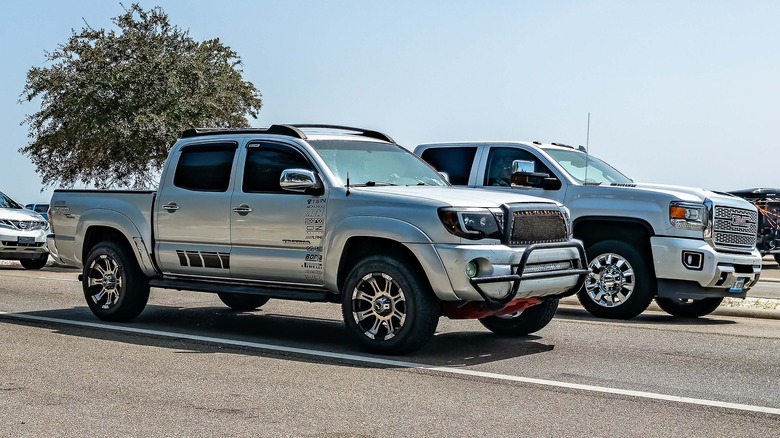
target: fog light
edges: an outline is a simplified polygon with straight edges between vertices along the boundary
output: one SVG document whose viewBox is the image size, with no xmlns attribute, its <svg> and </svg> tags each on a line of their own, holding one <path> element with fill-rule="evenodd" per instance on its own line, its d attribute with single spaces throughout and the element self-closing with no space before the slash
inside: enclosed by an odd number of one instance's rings
<svg viewBox="0 0 780 438">
<path fill-rule="evenodd" d="M 682 251 L 682 262 L 684 266 L 688 269 L 701 271 L 703 268 L 703 261 L 704 257 L 703 253 L 690 251 Z"/>
<path fill-rule="evenodd" d="M 466 274 L 468 278 L 472 278 L 476 276 L 478 273 L 478 265 L 473 261 L 471 261 L 467 263 L 466 268 Z"/>
</svg>

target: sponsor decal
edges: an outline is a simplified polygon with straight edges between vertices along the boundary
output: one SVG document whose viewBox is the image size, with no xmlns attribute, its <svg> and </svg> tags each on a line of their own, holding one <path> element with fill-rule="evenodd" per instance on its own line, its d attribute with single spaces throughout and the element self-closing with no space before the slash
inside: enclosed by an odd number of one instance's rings
<svg viewBox="0 0 780 438">
<path fill-rule="evenodd" d="M 311 241 L 307 240 L 286 239 L 285 239 L 281 241 L 286 244 L 290 244 L 307 245 L 311 245 Z"/>
</svg>

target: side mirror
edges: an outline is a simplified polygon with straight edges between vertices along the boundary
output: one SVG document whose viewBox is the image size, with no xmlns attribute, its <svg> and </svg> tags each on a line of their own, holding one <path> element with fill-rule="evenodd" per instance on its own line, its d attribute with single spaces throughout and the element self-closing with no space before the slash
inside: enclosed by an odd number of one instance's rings
<svg viewBox="0 0 780 438">
<path fill-rule="evenodd" d="M 284 190 L 295 192 L 308 193 L 314 191 L 319 191 L 323 188 L 321 183 L 317 179 L 315 174 L 312 170 L 294 168 L 296 169 L 286 169 L 282 171 L 280 178 L 280 187 Z"/>
<path fill-rule="evenodd" d="M 535 163 L 531 161 L 519 160 L 514 160 L 512 164 L 511 187 L 528 187 L 555 190 L 559 189 L 561 185 L 560 181 L 547 173 L 535 172 Z"/>
</svg>

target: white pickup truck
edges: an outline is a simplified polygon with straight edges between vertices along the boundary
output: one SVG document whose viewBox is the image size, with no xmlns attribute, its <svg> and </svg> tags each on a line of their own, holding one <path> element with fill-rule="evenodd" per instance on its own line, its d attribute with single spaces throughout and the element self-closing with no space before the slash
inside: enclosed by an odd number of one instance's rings
<svg viewBox="0 0 780 438">
<path fill-rule="evenodd" d="M 414 151 L 440 172 L 446 173 L 453 184 L 542 197 L 562 202 L 571 211 L 575 238 L 583 241 L 588 256 L 590 273 L 584 287 L 578 294 L 579 301 L 592 314 L 600 317 L 624 319 L 633 317 L 643 312 L 654 298 L 662 309 L 675 316 L 696 317 L 708 314 L 715 310 L 725 297 L 744 298 L 748 290 L 758 281 L 761 269 L 761 257 L 756 247 L 758 217 L 756 208 L 748 202 L 731 195 L 696 188 L 636 183 L 582 148 L 536 142 L 457 142 L 419 145 Z"/>
<path fill-rule="evenodd" d="M 247 312 L 258 308 L 270 298 L 340 303 L 347 328 L 363 348 L 382 353 L 404 353 L 420 347 L 432 337 L 440 316 L 478 319 L 490 330 L 503 336 L 523 336 L 542 328 L 553 318 L 559 298 L 575 294 L 586 278 L 584 247 L 572 237 L 568 210 L 554 201 L 529 196 L 450 187 L 433 168 L 380 132 L 352 128 L 317 125 L 275 125 L 267 129 L 187 130 L 172 148 L 156 191 L 56 190 L 51 200 L 52 254 L 63 263 L 82 267 L 81 281 L 87 304 L 98 318 L 121 322 L 136 317 L 145 308 L 151 287 L 213 292 L 230 308 Z"/>
</svg>

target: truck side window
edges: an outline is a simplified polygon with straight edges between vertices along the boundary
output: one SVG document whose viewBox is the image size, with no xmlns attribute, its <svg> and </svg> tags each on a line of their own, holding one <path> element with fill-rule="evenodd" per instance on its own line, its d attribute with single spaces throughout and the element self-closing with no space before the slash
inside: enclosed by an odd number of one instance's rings
<svg viewBox="0 0 780 438">
<path fill-rule="evenodd" d="M 423 152 L 421 157 L 438 171 L 443 172 L 447 174 L 452 185 L 468 185 L 472 164 L 478 147 L 443 147 L 427 149 Z"/>
<path fill-rule="evenodd" d="M 199 146 L 187 147 L 183 149 L 177 165 L 174 180 L 174 185 L 180 188 L 197 191 L 224 192 L 228 190 L 234 157 L 237 145 L 232 145 Z"/>
<path fill-rule="evenodd" d="M 535 163 L 535 172 L 547 173 L 553 176 L 548 167 L 539 160 L 535 155 L 528 151 L 516 148 L 492 147 L 489 152 L 485 177 L 484 182 L 484 186 L 510 186 L 512 164 L 514 160 L 520 160 L 531 161 Z"/>
<path fill-rule="evenodd" d="M 245 193 L 271 193 L 275 192 L 291 194 L 292 192 L 282 190 L 280 186 L 280 178 L 283 170 L 295 168 L 313 170 L 307 159 L 298 151 L 290 147 L 278 144 L 263 142 L 257 147 L 250 147 L 247 152 L 243 178 L 242 189 Z M 255 142 L 252 146 L 259 145 Z"/>
</svg>

